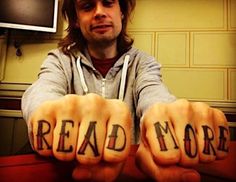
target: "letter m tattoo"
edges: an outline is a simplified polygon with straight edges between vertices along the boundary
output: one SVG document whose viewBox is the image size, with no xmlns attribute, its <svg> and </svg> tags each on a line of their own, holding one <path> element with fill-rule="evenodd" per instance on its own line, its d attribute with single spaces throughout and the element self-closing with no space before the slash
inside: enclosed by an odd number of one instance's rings
<svg viewBox="0 0 236 182">
<path fill-rule="evenodd" d="M 174 143 L 174 149 L 178 149 L 180 147 L 178 147 L 173 135 L 170 129 L 167 121 L 165 121 L 165 127 L 164 127 L 159 123 L 161 122 L 156 122 L 154 125 L 156 132 L 157 137 L 160 147 L 161 151 L 167 151 L 168 149 L 167 150 L 166 144 L 164 139 L 164 135 L 163 135 L 162 131 L 167 134 L 169 130 L 171 136 Z"/>
</svg>

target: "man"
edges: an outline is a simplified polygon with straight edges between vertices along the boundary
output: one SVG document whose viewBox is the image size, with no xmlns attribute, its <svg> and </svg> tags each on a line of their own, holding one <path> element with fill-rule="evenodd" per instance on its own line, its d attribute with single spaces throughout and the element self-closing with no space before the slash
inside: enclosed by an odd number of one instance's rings
<svg viewBox="0 0 236 182">
<path fill-rule="evenodd" d="M 73 172 L 73 177 L 78 180 L 105 181 L 113 181 L 120 173 L 125 160 L 128 155 L 131 143 L 140 143 L 136 156 L 136 162 L 139 168 L 147 175 L 157 181 L 199 181 L 200 177 L 197 171 L 187 168 L 201 162 L 209 162 L 226 157 L 228 151 L 229 131 L 225 117 L 223 113 L 202 103 L 191 103 L 183 99 L 176 100 L 168 91 L 161 80 L 159 63 L 152 57 L 132 47 L 133 40 L 128 37 L 126 30 L 127 22 L 135 4 L 135 0 L 63 0 L 63 13 L 69 22 L 68 29 L 68 34 L 59 44 L 59 48 L 49 53 L 48 57 L 42 65 L 38 80 L 27 90 L 22 99 L 22 109 L 24 117 L 28 123 L 32 145 L 39 154 L 46 156 L 54 155 L 57 159 L 66 161 L 75 160 L 79 161 Z"/>
</svg>

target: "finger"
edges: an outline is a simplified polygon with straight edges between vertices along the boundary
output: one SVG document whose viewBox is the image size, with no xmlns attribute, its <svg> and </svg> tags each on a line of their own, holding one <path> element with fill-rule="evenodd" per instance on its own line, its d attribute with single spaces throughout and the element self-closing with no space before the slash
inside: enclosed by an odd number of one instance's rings
<svg viewBox="0 0 236 182">
<path fill-rule="evenodd" d="M 75 158 L 76 148 L 78 129 L 78 125 L 80 118 L 80 104 L 81 96 L 73 95 L 67 95 L 57 102 L 59 106 L 56 112 L 56 125 L 54 130 L 53 147 L 53 153 L 56 158 L 60 160 L 67 161 L 72 160 Z"/>
<path fill-rule="evenodd" d="M 216 138 L 216 147 L 217 145 L 216 155 L 217 159 L 222 159 L 226 157 L 229 151 L 229 145 L 230 137 L 228 123 L 226 118 L 223 112 L 217 109 L 213 109 L 213 116 L 214 126 Z"/>
<path fill-rule="evenodd" d="M 54 110 L 56 103 L 53 101 L 47 101 L 49 102 L 45 102 L 41 105 L 39 107 L 33 114 L 30 120 L 31 125 L 32 127 L 33 147 L 35 151 L 44 156 L 52 156 L 53 154 L 52 150 L 53 136 L 53 130 L 55 126 L 55 117 Z"/>
<path fill-rule="evenodd" d="M 145 174 L 153 179 L 156 179 L 157 181 L 158 177 L 160 181 L 161 175 L 154 161 L 153 160 L 152 153 L 151 155 L 150 149 L 145 148 L 148 146 L 143 146 L 145 145 L 141 142 L 138 149 L 136 153 L 135 162 L 138 168 Z"/>
<path fill-rule="evenodd" d="M 143 126 L 145 130 L 145 137 L 148 144 L 156 162 L 160 164 L 166 165 L 178 163 L 178 162 L 180 158 L 180 153 L 177 139 L 176 138 L 172 124 L 168 115 L 167 106 L 167 104 L 156 104 L 145 112 L 141 122 L 143 123 L 142 127 Z"/>
<path fill-rule="evenodd" d="M 77 152 L 76 156 L 78 161 L 83 164 L 93 164 L 97 163 L 101 160 L 103 152 L 104 143 L 106 135 L 106 129 L 107 121 L 109 116 L 106 105 L 106 100 L 101 97 L 97 95 L 93 94 L 89 94 L 83 97 L 83 98 L 81 110 L 81 119 L 79 128 L 77 146 Z"/>
<path fill-rule="evenodd" d="M 180 99 L 168 105 L 168 109 L 170 116 L 171 121 L 173 125 L 174 129 L 179 145 L 181 155 L 179 164 L 183 165 L 184 166 L 192 166 L 195 164 L 197 164 L 199 159 L 198 156 L 197 140 L 196 137 L 194 124 L 192 120 L 192 116 L 193 114 L 192 110 L 191 103 L 184 99 Z"/>
<path fill-rule="evenodd" d="M 136 163 L 139 169 L 145 173 L 146 175 L 150 177 L 156 181 L 165 182 L 163 181 L 174 182 L 182 182 L 187 181 L 185 182 L 191 181 L 195 182 L 196 181 L 200 181 L 200 176 L 197 172 L 197 171 L 190 169 L 186 169 L 175 165 L 167 166 L 161 166 L 155 163 L 149 149 L 147 148 L 141 143 L 136 154 Z"/>
<path fill-rule="evenodd" d="M 84 166 L 86 165 L 82 166 L 81 164 L 77 164 L 79 165 L 77 166 L 76 167 L 73 171 L 72 176 L 74 180 L 79 181 L 93 181 L 91 180 L 92 178 L 92 173 L 90 169 L 92 167 L 88 165 L 89 166 Z"/>
<path fill-rule="evenodd" d="M 86 165 L 78 164 L 74 170 L 73 171 L 72 175 L 73 179 L 80 181 L 100 181 L 109 182 L 113 181 L 117 178 L 121 171 L 124 165 L 125 164 L 121 162 L 119 163 L 113 163 L 101 162 L 101 163 L 93 165 Z"/>
<path fill-rule="evenodd" d="M 210 162 L 215 160 L 216 156 L 216 142 L 214 126 L 213 121 L 213 110 L 207 104 L 199 102 L 194 102 L 196 103 L 192 103 L 192 106 L 194 114 L 193 119 L 196 130 L 197 139 L 198 143 L 199 159 L 202 162 Z"/>
<path fill-rule="evenodd" d="M 130 147 L 131 143 L 131 114 L 127 105 L 123 102 L 119 100 L 107 100 L 107 107 L 111 109 L 108 110 L 110 111 L 110 115 L 107 126 L 107 132 L 105 144 L 104 149 L 104 154 L 103 158 L 105 161 L 114 162 L 120 162 L 126 159 L 126 158 L 129 154 Z"/>
</svg>

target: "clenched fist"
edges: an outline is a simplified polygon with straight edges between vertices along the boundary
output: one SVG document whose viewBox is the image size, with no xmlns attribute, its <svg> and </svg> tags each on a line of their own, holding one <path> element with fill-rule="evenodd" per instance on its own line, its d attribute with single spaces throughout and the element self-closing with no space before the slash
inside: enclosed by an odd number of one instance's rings
<svg viewBox="0 0 236 182">
<path fill-rule="evenodd" d="M 129 153 L 130 145 L 131 141 L 130 140 L 131 115 L 128 108 L 124 102 L 117 100 L 107 100 L 95 94 L 89 94 L 84 96 L 72 95 L 67 95 L 59 100 L 53 101 L 48 101 L 42 104 L 33 114 L 30 120 L 30 122 L 32 129 L 32 142 L 35 151 L 44 156 L 55 156 L 58 160 L 68 161 L 76 159 L 78 161 L 78 165 L 73 173 L 73 178 L 78 179 L 87 180 L 110 181 L 114 180 L 120 172 L 122 165 Z"/>
<path fill-rule="evenodd" d="M 222 159 L 226 157 L 228 152 L 229 136 L 229 130 L 225 116 L 220 110 L 214 109 L 203 103 L 198 102 L 194 103 L 181 99 L 169 104 L 157 104 L 149 108 L 144 115 L 141 122 L 141 141 L 136 156 L 136 161 L 140 169 L 150 177 L 158 181 L 199 181 L 200 177 L 196 170 L 184 168 L 193 166 L 201 162 L 205 163 L 214 161 L 216 159 Z"/>
</svg>

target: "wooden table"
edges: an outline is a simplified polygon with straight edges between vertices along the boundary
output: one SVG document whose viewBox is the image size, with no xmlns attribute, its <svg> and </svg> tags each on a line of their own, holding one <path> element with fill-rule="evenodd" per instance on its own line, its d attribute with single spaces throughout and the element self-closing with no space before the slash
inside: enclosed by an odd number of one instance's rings
<svg viewBox="0 0 236 182">
<path fill-rule="evenodd" d="M 48 158 L 42 157 L 36 154 L 29 154 L 25 155 L 20 155 L 12 156 L 0 157 L 0 182 L 61 182 L 65 182 L 72 181 L 71 174 L 75 164 L 72 162 L 62 162 L 52 158 Z M 230 181 L 236 181 L 236 142 L 231 142 L 229 156 L 224 160 L 216 161 L 210 164 L 202 164 L 196 167 L 198 171 L 200 171 L 202 177 L 202 181 L 213 181 L 217 182 Z M 138 146 L 132 146 L 129 156 L 125 165 L 122 173 L 117 180 L 118 182 L 120 181 L 124 182 L 129 181 L 129 182 L 136 181 L 151 181 L 140 172 L 135 165 L 134 157 Z"/>
</svg>

